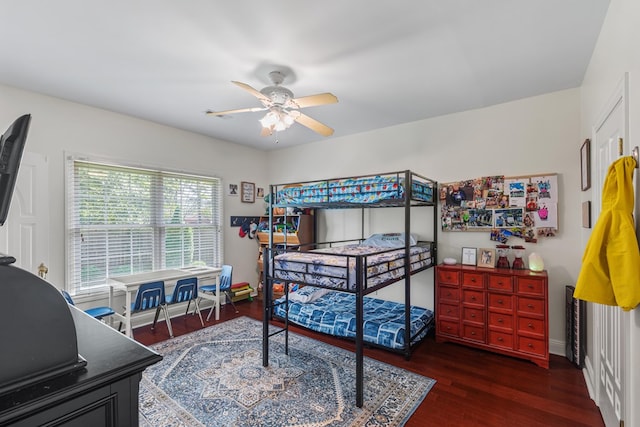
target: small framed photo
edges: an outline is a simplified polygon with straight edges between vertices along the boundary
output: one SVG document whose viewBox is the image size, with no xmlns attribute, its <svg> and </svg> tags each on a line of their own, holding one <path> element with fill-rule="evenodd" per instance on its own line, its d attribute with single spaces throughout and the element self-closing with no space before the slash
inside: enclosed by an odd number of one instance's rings
<svg viewBox="0 0 640 427">
<path fill-rule="evenodd" d="M 250 182 L 241 182 L 241 201 L 247 203 L 254 203 L 255 201 L 255 184 Z"/>
<path fill-rule="evenodd" d="M 238 196 L 238 184 L 229 184 L 228 187 L 227 195 L 230 196 Z"/>
<path fill-rule="evenodd" d="M 470 265 L 475 266 L 477 263 L 477 252 L 476 248 L 473 248 L 463 247 L 462 250 L 461 264 L 464 265 Z"/>
<path fill-rule="evenodd" d="M 259 198 L 264 198 L 264 188 L 262 187 L 257 187 L 256 192 L 256 197 Z"/>
<path fill-rule="evenodd" d="M 581 168 L 581 187 L 582 191 L 588 190 L 591 186 L 590 178 L 591 174 L 590 161 L 590 139 L 586 139 L 583 143 L 580 150 Z"/>
<path fill-rule="evenodd" d="M 496 251 L 492 248 L 481 248 L 479 250 L 477 266 L 487 268 L 495 268 Z"/>
</svg>

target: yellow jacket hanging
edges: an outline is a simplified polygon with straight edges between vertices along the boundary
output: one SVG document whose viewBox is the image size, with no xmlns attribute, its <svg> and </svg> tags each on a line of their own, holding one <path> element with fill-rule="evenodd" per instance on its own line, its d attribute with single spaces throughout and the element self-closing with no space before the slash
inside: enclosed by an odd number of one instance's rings
<svg viewBox="0 0 640 427">
<path fill-rule="evenodd" d="M 632 157 L 624 157 L 613 162 L 608 170 L 603 189 L 602 210 L 585 249 L 582 265 L 574 293 L 575 298 L 602 304 L 619 306 L 625 310 L 630 310 L 640 304 L 640 255 L 632 213 L 634 205 L 633 175 L 636 162 Z"/>
</svg>

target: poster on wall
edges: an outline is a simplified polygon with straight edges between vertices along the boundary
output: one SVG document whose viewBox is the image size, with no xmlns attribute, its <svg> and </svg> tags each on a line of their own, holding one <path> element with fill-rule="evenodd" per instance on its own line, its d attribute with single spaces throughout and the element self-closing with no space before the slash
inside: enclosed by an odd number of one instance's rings
<svg viewBox="0 0 640 427">
<path fill-rule="evenodd" d="M 529 242 L 535 243 L 538 237 L 550 237 L 556 234 L 558 226 L 558 195 L 557 174 L 531 175 L 515 177 L 491 176 L 441 184 L 440 195 L 442 226 L 443 231 L 490 231 L 490 239 L 505 243 L 512 237 L 522 238 Z"/>
</svg>

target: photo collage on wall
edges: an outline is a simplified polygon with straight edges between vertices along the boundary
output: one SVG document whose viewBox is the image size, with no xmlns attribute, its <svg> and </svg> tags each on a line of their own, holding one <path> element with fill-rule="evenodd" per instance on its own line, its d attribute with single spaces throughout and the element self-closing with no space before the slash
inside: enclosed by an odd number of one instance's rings
<svg viewBox="0 0 640 427">
<path fill-rule="evenodd" d="M 557 174 L 537 176 L 525 176 L 509 178 L 502 176 L 491 176 L 456 182 L 441 184 L 440 191 L 440 200 L 442 208 L 442 231 L 491 231 L 491 239 L 505 244 L 510 237 L 519 237 L 534 244 L 538 238 L 555 236 L 558 228 L 558 193 Z"/>
</svg>

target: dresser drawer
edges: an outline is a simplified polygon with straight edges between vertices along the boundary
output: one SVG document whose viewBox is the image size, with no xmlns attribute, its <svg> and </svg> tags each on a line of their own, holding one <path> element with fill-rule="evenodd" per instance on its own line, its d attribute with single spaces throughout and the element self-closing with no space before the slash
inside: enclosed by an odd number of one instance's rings
<svg viewBox="0 0 640 427">
<path fill-rule="evenodd" d="M 536 339 L 525 337 L 520 336 L 518 339 L 518 350 L 521 352 L 529 353 L 541 356 L 547 356 L 546 346 L 544 340 Z"/>
<path fill-rule="evenodd" d="M 468 272 L 462 272 L 462 285 L 466 287 L 470 287 L 482 289 L 484 288 L 483 276 L 482 273 Z"/>
<path fill-rule="evenodd" d="M 460 289 L 456 287 L 456 288 L 448 286 L 438 286 L 438 294 L 439 300 L 445 300 L 450 302 L 457 303 L 460 301 Z"/>
<path fill-rule="evenodd" d="M 488 298 L 488 305 L 490 309 L 501 309 L 511 311 L 513 310 L 513 304 L 514 298 L 512 295 L 493 293 L 489 293 Z"/>
<path fill-rule="evenodd" d="M 485 332 L 484 327 L 467 324 L 463 324 L 462 337 L 466 339 L 485 343 Z"/>
<path fill-rule="evenodd" d="M 490 330 L 488 333 L 488 344 L 497 347 L 512 350 L 514 341 L 513 338 L 513 334 L 511 333 L 495 331 L 496 330 Z"/>
<path fill-rule="evenodd" d="M 473 304 L 477 305 L 484 306 L 484 293 L 481 291 L 468 290 L 464 289 L 463 292 L 463 302 L 469 304 Z"/>
<path fill-rule="evenodd" d="M 542 338 L 546 335 L 546 329 L 544 320 L 524 317 L 518 317 L 518 333 L 525 333 L 530 335 L 534 335 L 538 336 Z"/>
<path fill-rule="evenodd" d="M 439 334 L 444 334 L 459 337 L 459 323 L 450 321 L 437 321 L 437 330 Z"/>
<path fill-rule="evenodd" d="M 513 282 L 511 277 L 500 275 L 488 275 L 488 290 L 499 290 L 504 291 L 513 292 Z"/>
<path fill-rule="evenodd" d="M 514 316 L 500 313 L 490 312 L 489 317 L 488 323 L 490 328 L 499 328 L 511 330 L 513 329 L 513 317 Z"/>
<path fill-rule="evenodd" d="M 545 315 L 545 301 L 541 299 L 518 297 L 518 301 L 517 306 L 518 312 L 524 314 L 537 315 L 541 317 Z"/>
<path fill-rule="evenodd" d="M 463 307 L 463 320 L 466 321 L 473 322 L 481 324 L 484 324 L 485 321 L 484 316 L 484 310 L 475 308 Z"/>
<path fill-rule="evenodd" d="M 438 268 L 437 273 L 439 283 L 454 285 L 460 285 L 459 276 L 459 272 L 454 270 L 450 270 L 442 268 Z"/>
<path fill-rule="evenodd" d="M 545 289 L 544 280 L 540 278 L 526 277 L 521 277 L 517 279 L 517 293 L 524 295 L 541 296 L 541 297 L 545 295 Z"/>
<path fill-rule="evenodd" d="M 438 314 L 437 312 L 439 318 L 445 317 L 451 319 L 459 319 L 460 315 L 459 310 L 459 305 L 443 303 L 438 304 Z"/>
</svg>

